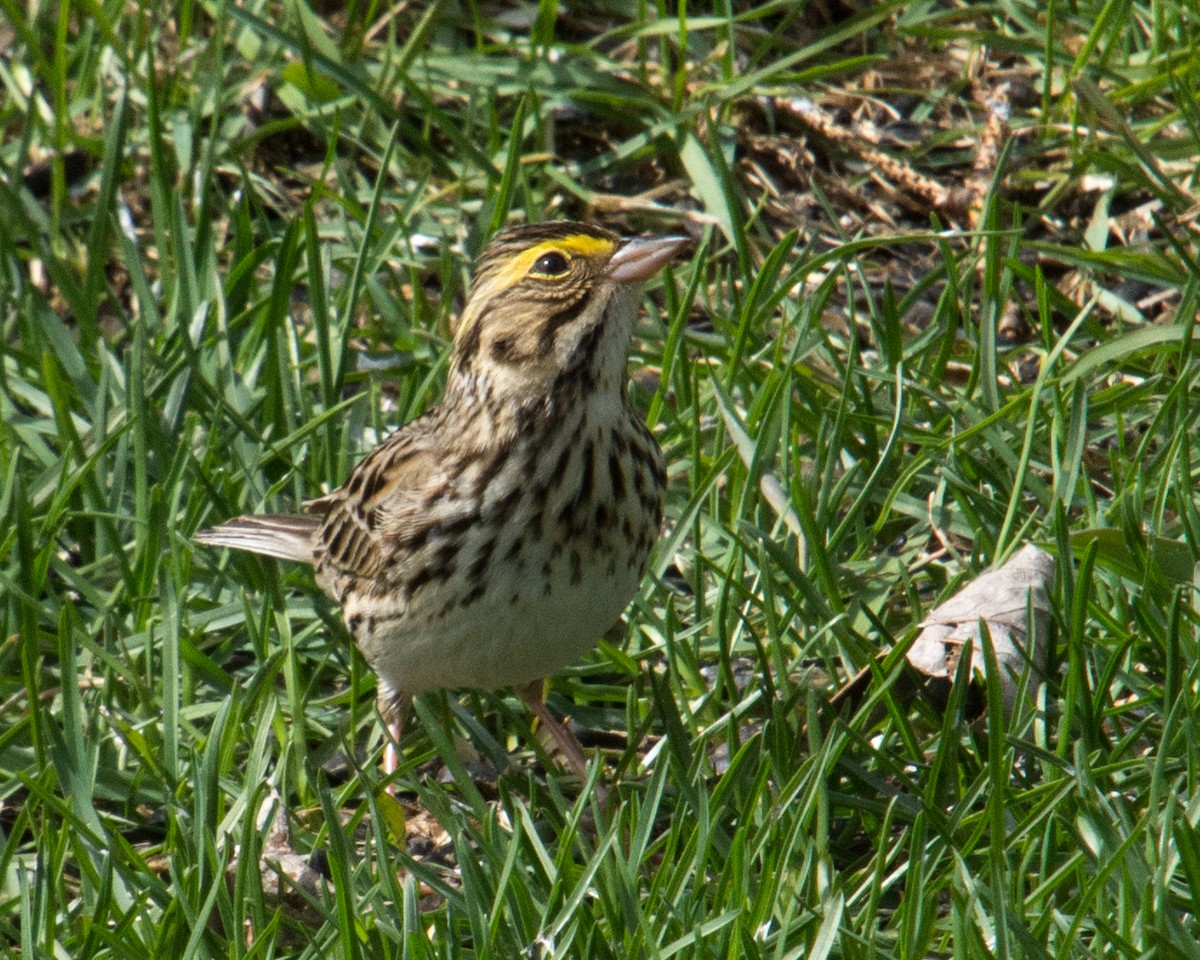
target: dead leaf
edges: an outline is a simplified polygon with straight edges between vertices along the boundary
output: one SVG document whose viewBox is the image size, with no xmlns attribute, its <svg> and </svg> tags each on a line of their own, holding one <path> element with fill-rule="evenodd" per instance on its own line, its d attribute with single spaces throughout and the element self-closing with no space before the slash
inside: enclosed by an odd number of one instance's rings
<svg viewBox="0 0 1200 960">
<path fill-rule="evenodd" d="M 971 676 L 985 681 L 986 660 L 974 647 L 980 636 L 980 623 L 986 624 L 1000 672 L 999 679 L 1006 712 L 1013 708 L 1019 679 L 1029 663 L 1037 678 L 1045 670 L 1046 640 L 1050 622 L 1049 591 L 1053 588 L 1054 560 L 1048 553 L 1028 543 L 1003 565 L 980 575 L 943 604 L 933 610 L 921 624 L 922 631 L 907 653 L 908 662 L 926 678 L 953 681 L 963 651 L 973 650 Z M 1028 635 L 1032 607 L 1033 637 Z"/>
</svg>

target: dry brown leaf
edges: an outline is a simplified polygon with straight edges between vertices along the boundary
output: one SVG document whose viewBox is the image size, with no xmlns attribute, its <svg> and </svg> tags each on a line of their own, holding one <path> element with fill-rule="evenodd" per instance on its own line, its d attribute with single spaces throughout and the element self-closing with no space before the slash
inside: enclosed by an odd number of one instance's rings
<svg viewBox="0 0 1200 960">
<path fill-rule="evenodd" d="M 922 623 L 922 631 L 907 653 L 908 662 L 925 677 L 953 681 L 963 651 L 973 650 L 971 670 L 973 678 L 986 679 L 986 661 L 981 652 L 973 649 L 980 637 L 981 623 L 986 624 L 1000 672 L 999 681 L 1006 711 L 1011 709 L 1017 695 L 1018 681 L 1028 663 L 1039 677 L 1045 668 L 1046 640 L 1050 622 L 1049 591 L 1053 588 L 1054 560 L 1048 553 L 1029 543 L 1000 567 L 985 572 L 928 615 Z M 1032 608 L 1033 637 L 1027 636 Z"/>
</svg>

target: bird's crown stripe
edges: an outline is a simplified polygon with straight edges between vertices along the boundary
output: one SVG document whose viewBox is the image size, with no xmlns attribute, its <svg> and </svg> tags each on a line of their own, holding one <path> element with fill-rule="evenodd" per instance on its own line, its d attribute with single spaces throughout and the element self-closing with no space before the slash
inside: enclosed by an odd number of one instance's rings
<svg viewBox="0 0 1200 960">
<path fill-rule="evenodd" d="M 588 258 L 614 252 L 616 245 L 612 240 L 583 233 L 566 235 L 559 239 L 542 242 L 523 250 L 498 267 L 496 275 L 500 288 L 504 289 L 525 277 L 537 260 L 548 253 L 555 252 Z"/>
</svg>

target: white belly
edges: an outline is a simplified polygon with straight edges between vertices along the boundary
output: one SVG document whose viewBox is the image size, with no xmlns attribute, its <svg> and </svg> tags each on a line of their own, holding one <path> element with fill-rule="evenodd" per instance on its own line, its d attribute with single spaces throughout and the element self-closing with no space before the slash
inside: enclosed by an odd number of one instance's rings
<svg viewBox="0 0 1200 960">
<path fill-rule="evenodd" d="M 617 576 L 585 576 L 583 582 L 572 586 L 566 564 L 553 571 L 551 592 L 546 595 L 539 569 L 536 576 L 512 569 L 495 578 L 483 596 L 465 610 L 456 606 L 442 616 L 410 616 L 393 631 L 377 634 L 370 650 L 363 650 L 374 669 L 394 689 L 414 693 L 440 688 L 468 688 L 489 689 L 526 683 L 558 672 L 586 655 L 620 616 L 638 585 L 641 570 Z M 439 602 L 441 591 L 429 592 L 430 610 L 446 610 Z"/>
</svg>

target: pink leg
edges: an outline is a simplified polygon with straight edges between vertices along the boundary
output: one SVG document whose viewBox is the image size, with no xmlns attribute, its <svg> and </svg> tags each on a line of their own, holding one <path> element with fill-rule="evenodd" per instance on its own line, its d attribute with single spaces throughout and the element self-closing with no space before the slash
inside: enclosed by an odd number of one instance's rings
<svg viewBox="0 0 1200 960">
<path fill-rule="evenodd" d="M 541 680 L 514 688 L 517 694 L 533 713 L 561 751 L 566 767 L 582 781 L 587 781 L 587 762 L 580 744 L 574 735 L 550 713 L 543 699 L 544 684 Z"/>
<path fill-rule="evenodd" d="M 393 693 L 381 688 L 379 698 L 379 710 L 385 722 L 385 744 L 382 762 L 382 772 L 388 780 L 386 788 L 387 793 L 394 797 L 396 792 L 393 778 L 399 767 L 399 745 L 405 724 L 407 713 L 411 705 L 411 697 Z"/>
</svg>

